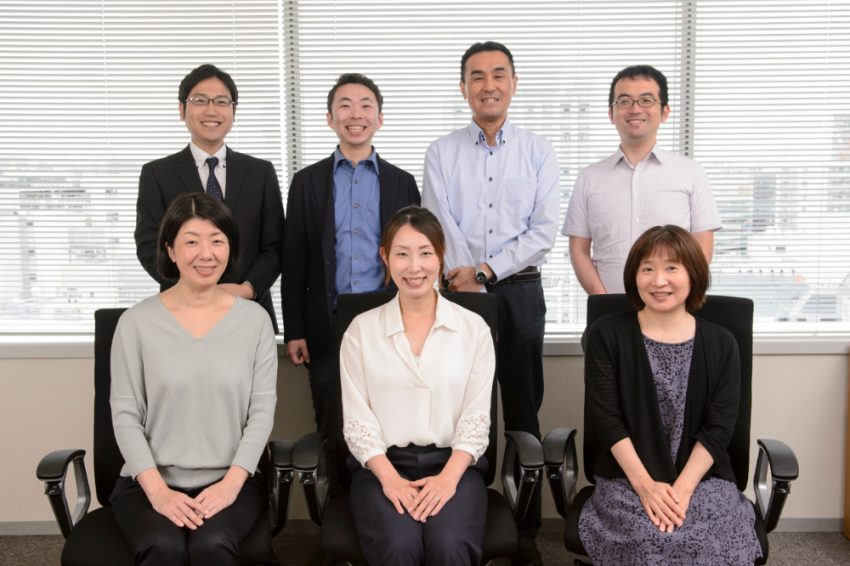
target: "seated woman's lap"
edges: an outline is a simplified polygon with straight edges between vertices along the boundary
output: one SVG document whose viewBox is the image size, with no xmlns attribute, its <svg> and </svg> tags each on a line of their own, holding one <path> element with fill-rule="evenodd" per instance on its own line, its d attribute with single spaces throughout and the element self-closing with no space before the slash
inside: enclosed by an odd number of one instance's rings
<svg viewBox="0 0 850 566">
<path fill-rule="evenodd" d="M 383 493 L 381 484 L 371 471 L 362 467 L 351 457 L 348 462 L 352 475 L 350 505 L 364 555 L 370 564 L 461 564 L 480 563 L 487 509 L 486 487 L 483 478 L 487 464 L 484 458 L 466 471 L 459 482 L 454 497 L 448 501 L 438 514 L 429 518 L 423 523 L 413 520 L 407 512 L 401 515 Z M 413 480 L 439 474 L 451 454 L 451 449 L 444 449 L 412 447 L 402 448 L 392 447 L 386 454 L 401 476 Z"/>
<path fill-rule="evenodd" d="M 204 521 L 203 525 L 194 531 L 178 526 L 154 510 L 140 485 L 132 479 L 120 477 L 110 498 L 111 507 L 118 527 L 132 551 L 137 565 L 181 565 L 190 563 L 238 564 L 239 543 L 248 535 L 267 505 L 267 494 L 260 478 L 254 477 L 248 479 L 233 504 Z M 196 496 L 203 488 L 186 492 L 192 497 Z"/>
</svg>

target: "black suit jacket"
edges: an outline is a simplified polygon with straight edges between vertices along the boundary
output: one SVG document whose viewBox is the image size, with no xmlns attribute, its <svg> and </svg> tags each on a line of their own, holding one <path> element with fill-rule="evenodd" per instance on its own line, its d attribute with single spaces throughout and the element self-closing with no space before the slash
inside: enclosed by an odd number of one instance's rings
<svg viewBox="0 0 850 566">
<path fill-rule="evenodd" d="M 277 332 L 277 324 L 269 290 L 281 272 L 280 257 L 284 225 L 283 208 L 277 175 L 271 162 L 233 151 L 228 146 L 226 157 L 225 203 L 231 211 L 239 230 L 240 241 L 239 260 L 237 267 L 222 278 L 222 283 L 241 283 L 248 281 L 254 288 L 257 301 L 268 311 Z M 189 145 L 178 153 L 144 164 L 140 174 L 135 235 L 137 256 L 145 270 L 158 282 L 163 290 L 173 285 L 176 281 L 164 279 L 158 272 L 156 265 L 158 230 L 166 209 L 177 196 L 183 193 L 204 191 Z"/>
<path fill-rule="evenodd" d="M 333 191 L 333 155 L 301 170 L 294 175 L 288 194 L 286 231 L 284 250 L 284 279 L 282 285 L 282 298 L 284 322 L 284 340 L 306 339 L 311 355 L 319 354 L 333 343 L 332 321 L 335 278 L 335 213 Z M 393 213 L 406 206 L 420 204 L 421 200 L 414 176 L 378 157 L 380 204 L 380 220 L 382 228 Z"/>
</svg>

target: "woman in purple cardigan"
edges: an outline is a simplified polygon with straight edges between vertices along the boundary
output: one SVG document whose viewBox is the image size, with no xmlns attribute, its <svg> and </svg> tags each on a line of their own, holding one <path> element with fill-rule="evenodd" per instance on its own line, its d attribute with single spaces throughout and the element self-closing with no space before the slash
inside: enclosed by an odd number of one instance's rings
<svg viewBox="0 0 850 566">
<path fill-rule="evenodd" d="M 632 246 L 624 270 L 625 291 L 636 310 L 602 317 L 588 329 L 585 364 L 587 429 L 585 453 L 597 456 L 585 462 L 597 485 L 593 495 L 583 509 L 579 523 L 580 539 L 596 566 L 611 564 L 751 564 L 762 554 L 754 529 L 754 508 L 736 486 L 727 451 L 736 420 L 740 387 L 739 353 L 733 336 L 726 329 L 692 315 L 703 303 L 710 279 L 708 264 L 696 240 L 684 229 L 670 225 L 648 229 Z"/>
</svg>

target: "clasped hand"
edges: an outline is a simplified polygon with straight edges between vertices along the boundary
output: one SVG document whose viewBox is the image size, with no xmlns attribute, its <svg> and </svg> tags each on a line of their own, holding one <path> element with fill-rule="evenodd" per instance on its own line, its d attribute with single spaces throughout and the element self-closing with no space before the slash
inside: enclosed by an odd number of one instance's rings
<svg viewBox="0 0 850 566">
<path fill-rule="evenodd" d="M 643 507 L 652 522 L 660 531 L 669 533 L 683 525 L 690 499 L 690 495 L 679 491 L 669 484 L 650 480 L 646 484 L 639 487 L 636 491 Z"/>
<path fill-rule="evenodd" d="M 382 482 L 383 492 L 401 515 L 407 511 L 415 521 L 426 522 L 427 518 L 438 514 L 445 505 L 456 493 L 457 482 L 443 473 L 414 481 L 410 481 L 396 474 L 394 478 L 389 478 Z"/>
<path fill-rule="evenodd" d="M 204 520 L 210 518 L 233 503 L 238 495 L 239 488 L 231 485 L 223 480 L 209 486 L 194 498 L 184 493 L 166 487 L 149 497 L 153 509 L 171 521 L 179 527 L 184 527 L 194 530 L 203 525 Z"/>
</svg>

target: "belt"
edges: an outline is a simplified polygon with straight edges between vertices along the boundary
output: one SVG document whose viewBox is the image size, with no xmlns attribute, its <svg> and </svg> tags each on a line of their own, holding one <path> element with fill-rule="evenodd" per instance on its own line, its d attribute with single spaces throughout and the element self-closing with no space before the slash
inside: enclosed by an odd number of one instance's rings
<svg viewBox="0 0 850 566">
<path fill-rule="evenodd" d="M 500 279 L 493 283 L 490 283 L 489 286 L 498 286 L 504 284 L 506 284 L 538 280 L 541 278 L 541 273 L 539 268 L 535 266 L 530 266 L 504 279 Z"/>
</svg>

